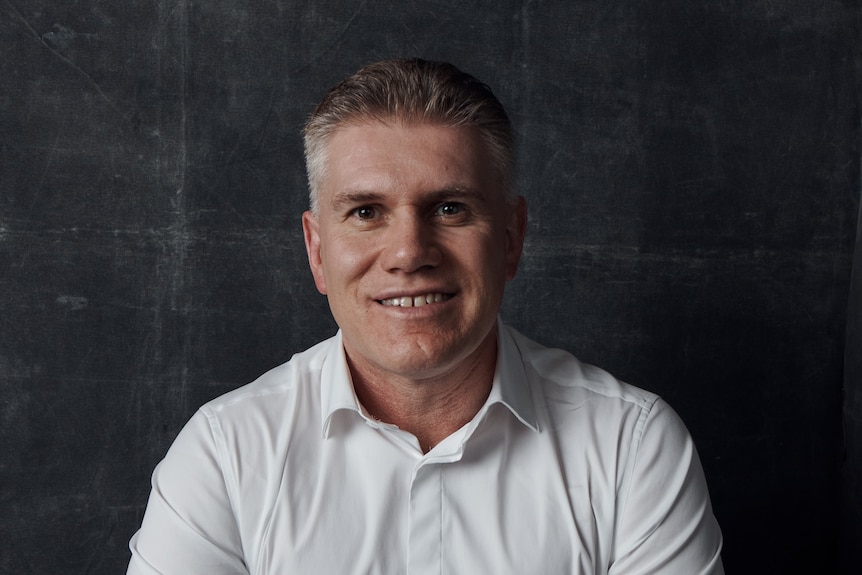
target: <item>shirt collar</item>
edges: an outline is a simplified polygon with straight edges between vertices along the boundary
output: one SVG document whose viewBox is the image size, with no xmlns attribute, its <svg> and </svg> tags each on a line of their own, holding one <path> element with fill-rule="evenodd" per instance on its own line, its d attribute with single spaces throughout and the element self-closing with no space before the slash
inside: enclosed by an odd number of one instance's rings
<svg viewBox="0 0 862 575">
<path fill-rule="evenodd" d="M 511 331 L 498 317 L 498 351 L 494 378 L 491 391 L 482 412 L 495 403 L 500 403 L 507 407 L 522 423 L 535 431 L 539 430 L 529 385 L 520 350 L 512 336 Z M 353 387 L 344 350 L 341 329 L 330 341 L 330 348 L 324 359 L 321 370 L 321 398 L 322 432 L 324 438 L 328 436 L 333 416 L 336 412 L 344 410 L 353 411 L 365 417 Z"/>
<path fill-rule="evenodd" d="M 539 431 L 539 426 L 535 413 L 532 395 L 521 352 L 512 335 L 513 330 L 503 324 L 502 320 L 498 318 L 498 347 L 497 362 L 492 389 L 487 404 L 499 402 L 506 406 L 522 423 L 535 431 Z"/>
<path fill-rule="evenodd" d="M 340 328 L 337 333 L 330 341 L 330 347 L 324 358 L 321 370 L 321 380 L 320 384 L 321 396 L 322 432 L 324 437 L 328 436 L 333 415 L 337 412 L 343 410 L 351 410 L 361 414 L 360 404 L 355 394 L 351 379 L 343 346 L 342 333 Z"/>
</svg>

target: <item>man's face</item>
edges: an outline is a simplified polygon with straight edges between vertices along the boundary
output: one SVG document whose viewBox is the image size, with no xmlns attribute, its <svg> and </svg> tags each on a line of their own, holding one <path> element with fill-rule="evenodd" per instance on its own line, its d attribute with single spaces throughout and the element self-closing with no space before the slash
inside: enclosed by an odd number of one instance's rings
<svg viewBox="0 0 862 575">
<path fill-rule="evenodd" d="M 371 372 L 416 380 L 444 376 L 463 366 L 494 344 L 496 320 L 506 281 L 514 277 L 522 248 L 526 221 L 526 208 L 522 198 L 513 206 L 506 202 L 498 177 L 479 133 L 473 129 L 369 121 L 363 124 L 343 126 L 332 135 L 327 145 L 327 170 L 319 190 L 319 214 L 304 213 L 303 226 L 309 260 L 318 291 L 328 296 L 331 312 L 342 330 L 345 349 L 353 365 Z"/>
</svg>

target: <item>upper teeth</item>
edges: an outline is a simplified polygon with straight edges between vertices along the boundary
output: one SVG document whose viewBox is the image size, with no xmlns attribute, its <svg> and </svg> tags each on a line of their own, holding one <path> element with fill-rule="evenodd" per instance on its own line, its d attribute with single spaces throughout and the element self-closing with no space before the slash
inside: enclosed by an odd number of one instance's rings
<svg viewBox="0 0 862 575">
<path fill-rule="evenodd" d="M 381 300 L 381 303 L 386 306 L 415 307 L 418 307 L 433 303 L 444 301 L 448 297 L 441 293 L 433 293 L 414 297 L 407 296 L 405 297 L 398 297 Z"/>
</svg>

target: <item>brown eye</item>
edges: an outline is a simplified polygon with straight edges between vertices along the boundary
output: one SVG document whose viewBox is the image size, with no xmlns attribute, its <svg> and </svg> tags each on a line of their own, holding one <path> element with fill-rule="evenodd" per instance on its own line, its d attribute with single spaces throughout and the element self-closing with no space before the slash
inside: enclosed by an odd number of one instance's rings
<svg viewBox="0 0 862 575">
<path fill-rule="evenodd" d="M 363 206 L 353 210 L 352 214 L 356 217 L 363 220 L 369 220 L 374 218 L 377 214 L 375 208 L 368 206 Z"/>
<path fill-rule="evenodd" d="M 465 208 L 459 203 L 453 202 L 447 202 L 442 204 L 438 207 L 436 211 L 436 215 L 445 216 L 456 216 L 462 214 Z"/>
</svg>

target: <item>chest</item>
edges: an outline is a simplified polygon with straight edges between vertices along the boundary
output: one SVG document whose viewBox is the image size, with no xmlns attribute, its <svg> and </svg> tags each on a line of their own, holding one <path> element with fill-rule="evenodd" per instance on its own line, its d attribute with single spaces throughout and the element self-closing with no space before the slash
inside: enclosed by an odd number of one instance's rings
<svg viewBox="0 0 862 575">
<path fill-rule="evenodd" d="M 602 464 L 574 456 L 561 462 L 553 450 L 529 435 L 532 431 L 515 429 L 511 432 L 522 437 L 488 438 L 490 448 L 484 447 L 482 437 L 477 437 L 460 453 L 440 459 L 410 457 L 392 438 L 350 446 L 351 441 L 325 443 L 302 458 L 289 457 L 279 487 L 271 494 L 270 513 L 255 544 L 257 560 L 253 573 L 407 573 L 414 575 L 429 573 L 560 573 L 585 574 L 604 573 L 608 552 L 601 543 L 612 538 L 614 488 L 612 474 L 597 472 Z M 521 440 L 535 445 L 514 445 Z"/>
</svg>

